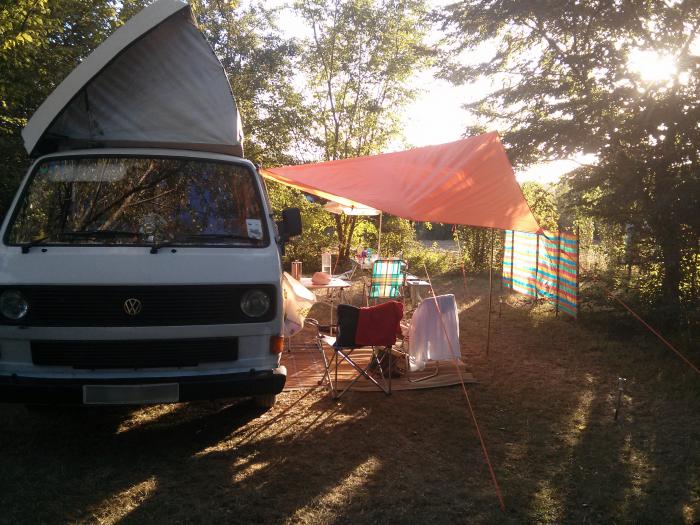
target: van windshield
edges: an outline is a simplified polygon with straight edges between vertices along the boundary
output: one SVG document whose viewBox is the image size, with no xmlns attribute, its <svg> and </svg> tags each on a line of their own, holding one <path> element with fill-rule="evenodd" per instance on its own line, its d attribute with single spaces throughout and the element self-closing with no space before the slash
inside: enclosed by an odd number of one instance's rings
<svg viewBox="0 0 700 525">
<path fill-rule="evenodd" d="M 230 163 L 207 160 L 178 158 L 90 157 L 48 159 L 37 166 L 10 225 L 7 240 L 14 245 L 29 243 L 83 245 L 146 245 L 150 244 L 259 246 L 267 245 L 268 240 L 261 200 L 253 172 L 245 167 Z"/>
</svg>

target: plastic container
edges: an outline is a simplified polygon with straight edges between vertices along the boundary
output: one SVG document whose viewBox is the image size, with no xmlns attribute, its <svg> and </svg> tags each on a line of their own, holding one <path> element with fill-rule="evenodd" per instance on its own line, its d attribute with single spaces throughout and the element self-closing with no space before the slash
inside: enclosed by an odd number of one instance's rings
<svg viewBox="0 0 700 525">
<path fill-rule="evenodd" d="M 322 255 L 322 259 L 321 272 L 326 273 L 331 276 L 332 272 L 332 257 L 330 252 L 324 252 Z"/>
<path fill-rule="evenodd" d="M 300 279 L 302 275 L 302 262 L 300 261 L 293 261 L 291 264 L 291 274 L 294 279 L 299 280 L 301 280 Z"/>
</svg>

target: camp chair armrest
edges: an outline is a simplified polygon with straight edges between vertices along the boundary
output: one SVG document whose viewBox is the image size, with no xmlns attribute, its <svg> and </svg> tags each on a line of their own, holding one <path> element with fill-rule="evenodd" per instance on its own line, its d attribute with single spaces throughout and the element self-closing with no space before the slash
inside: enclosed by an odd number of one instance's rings
<svg viewBox="0 0 700 525">
<path fill-rule="evenodd" d="M 322 324 L 316 319 L 306 317 L 305 322 L 312 326 L 316 328 L 319 335 L 323 332 L 330 332 L 332 328 L 337 328 L 337 325 L 333 324 L 333 325 L 326 324 L 326 325 Z"/>
</svg>

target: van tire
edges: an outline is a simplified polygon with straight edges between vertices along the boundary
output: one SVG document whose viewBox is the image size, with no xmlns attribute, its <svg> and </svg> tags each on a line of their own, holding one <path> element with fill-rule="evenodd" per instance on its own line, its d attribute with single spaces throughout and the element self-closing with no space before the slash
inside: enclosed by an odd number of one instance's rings
<svg viewBox="0 0 700 525">
<path fill-rule="evenodd" d="M 253 402 L 255 406 L 259 408 L 270 409 L 274 407 L 276 400 L 276 394 L 266 394 L 264 395 L 258 395 L 253 397 Z"/>
</svg>

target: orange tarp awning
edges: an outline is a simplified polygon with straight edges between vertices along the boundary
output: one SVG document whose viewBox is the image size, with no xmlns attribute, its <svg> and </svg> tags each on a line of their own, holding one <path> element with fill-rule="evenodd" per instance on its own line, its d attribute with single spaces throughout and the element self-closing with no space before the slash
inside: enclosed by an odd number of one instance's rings
<svg viewBox="0 0 700 525">
<path fill-rule="evenodd" d="M 410 220 L 489 227 L 531 232 L 539 232 L 540 228 L 530 210 L 514 175 L 513 170 L 496 132 L 445 144 L 412 149 L 407 151 L 310 164 L 262 169 L 263 176 L 348 206 L 359 203 Z"/>
</svg>

